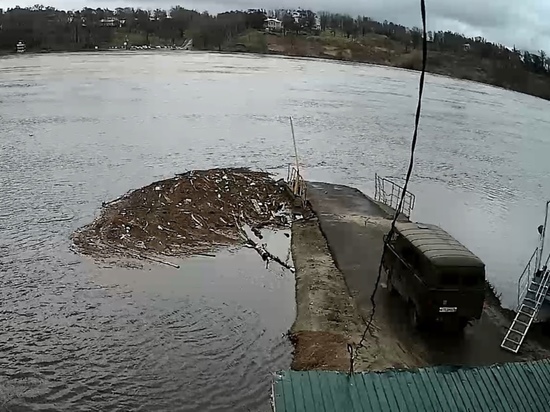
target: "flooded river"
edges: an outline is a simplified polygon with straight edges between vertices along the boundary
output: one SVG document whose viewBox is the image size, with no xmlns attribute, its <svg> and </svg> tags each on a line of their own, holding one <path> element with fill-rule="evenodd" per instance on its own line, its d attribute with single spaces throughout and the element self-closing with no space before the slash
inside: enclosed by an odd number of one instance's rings
<svg viewBox="0 0 550 412">
<path fill-rule="evenodd" d="M 14 410 L 126 410 L 269 411 L 270 371 L 289 367 L 291 347 L 282 335 L 294 320 L 294 281 L 292 275 L 274 267 L 266 271 L 253 251 L 224 252 L 215 260 L 203 256 L 183 263 L 180 270 L 155 265 L 142 270 L 109 269 L 70 253 L 70 233 L 93 219 L 102 203 L 134 188 L 188 169 L 246 165 L 282 174 L 293 153 L 287 116 L 294 116 L 299 154 L 306 178 L 353 185 L 372 195 L 374 174 L 402 176 L 406 168 L 416 100 L 418 74 L 394 69 L 319 61 L 177 52 L 146 54 L 123 53 L 20 56 L 0 59 L 0 179 L 2 190 L 0 202 L 0 404 Z M 428 76 L 412 190 L 418 196 L 413 218 L 443 225 L 487 262 L 489 275 L 509 305 L 515 300 L 515 281 L 534 247 L 545 201 L 550 197 L 550 164 L 545 157 L 550 151 L 550 102 L 473 83 Z"/>
</svg>

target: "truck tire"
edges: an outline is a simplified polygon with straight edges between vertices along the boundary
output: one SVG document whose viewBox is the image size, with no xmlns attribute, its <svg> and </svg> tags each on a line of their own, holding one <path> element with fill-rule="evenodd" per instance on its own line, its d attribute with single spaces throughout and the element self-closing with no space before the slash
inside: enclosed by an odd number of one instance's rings
<svg viewBox="0 0 550 412">
<path fill-rule="evenodd" d="M 462 317 L 458 319 L 457 326 L 457 331 L 461 333 L 462 332 L 463 332 L 466 327 L 467 327 L 469 323 L 469 319 L 467 318 Z"/>
<path fill-rule="evenodd" d="M 390 273 L 387 278 L 387 289 L 390 295 L 397 295 L 397 291 L 394 286 L 392 282 L 391 275 L 391 273 Z"/>
<path fill-rule="evenodd" d="M 415 305 L 411 302 L 409 305 L 409 310 L 411 319 L 411 323 L 414 329 L 418 330 L 419 331 L 425 331 L 427 328 L 428 323 L 427 320 L 422 317 L 418 312 Z"/>
</svg>

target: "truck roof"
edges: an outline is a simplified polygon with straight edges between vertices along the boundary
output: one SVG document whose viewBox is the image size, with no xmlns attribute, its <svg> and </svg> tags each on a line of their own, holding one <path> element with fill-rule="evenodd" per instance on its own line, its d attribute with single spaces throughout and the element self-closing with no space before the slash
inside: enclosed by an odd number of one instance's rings
<svg viewBox="0 0 550 412">
<path fill-rule="evenodd" d="M 436 225 L 410 222 L 396 222 L 396 231 L 401 235 L 414 247 L 436 266 L 445 267 L 453 266 L 464 267 L 485 267 L 483 261 L 461 243 L 453 237 L 447 232 Z"/>
</svg>

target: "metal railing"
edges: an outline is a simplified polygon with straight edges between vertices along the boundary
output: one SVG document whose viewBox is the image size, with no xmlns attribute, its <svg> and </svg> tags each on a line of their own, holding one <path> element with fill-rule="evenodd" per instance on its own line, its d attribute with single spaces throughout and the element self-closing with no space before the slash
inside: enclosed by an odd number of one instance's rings
<svg viewBox="0 0 550 412">
<path fill-rule="evenodd" d="M 287 181 L 286 179 L 288 185 L 291 189 L 294 195 L 300 198 L 304 204 L 307 199 L 307 189 L 306 182 L 300 174 L 296 167 L 289 165 L 287 173 Z"/>
<path fill-rule="evenodd" d="M 375 200 L 384 204 L 396 210 L 398 209 L 401 196 L 403 192 L 403 187 L 389 179 L 376 174 L 375 175 Z M 414 208 L 415 204 L 415 195 L 407 191 L 401 208 L 400 213 L 404 214 L 407 218 L 410 217 L 411 212 Z"/>
<path fill-rule="evenodd" d="M 537 247 L 531 256 L 520 277 L 518 281 L 517 300 L 517 309 L 519 307 L 535 273 L 538 269 L 536 266 L 536 262 L 538 255 L 539 248 Z"/>
<path fill-rule="evenodd" d="M 536 307 L 534 308 L 538 311 L 542 305 L 546 298 L 548 291 L 548 284 L 550 280 L 550 275 L 548 270 L 543 270 L 545 271 L 541 274 L 541 278 L 536 292 L 534 292 L 535 294 Z"/>
<path fill-rule="evenodd" d="M 536 267 L 536 263 L 541 261 L 540 260 L 539 248 L 536 248 L 531 257 L 518 281 L 518 310 L 528 290 L 528 289 L 532 282 L 536 273 L 540 269 L 543 275 L 547 272 L 550 261 L 550 253 L 548 256 L 544 264 L 541 268 Z M 535 259 L 535 262 L 532 261 Z"/>
</svg>

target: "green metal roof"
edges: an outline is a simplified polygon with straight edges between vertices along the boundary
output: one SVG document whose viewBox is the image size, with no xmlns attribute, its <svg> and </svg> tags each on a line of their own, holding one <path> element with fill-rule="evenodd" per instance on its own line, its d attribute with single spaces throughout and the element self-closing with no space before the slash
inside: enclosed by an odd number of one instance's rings
<svg viewBox="0 0 550 412">
<path fill-rule="evenodd" d="M 273 388 L 274 412 L 379 412 L 432 411 L 436 412 L 466 411 L 525 412 L 538 411 L 545 412 L 550 410 L 550 359 L 534 362 L 512 363 L 487 367 L 435 367 L 412 370 L 394 370 L 383 372 L 371 372 L 350 374 L 328 371 L 285 371 L 276 376 Z"/>
<path fill-rule="evenodd" d="M 396 230 L 400 234 L 414 247 L 430 260 L 434 265 L 441 266 L 459 266 L 484 267 L 484 262 L 472 252 L 447 232 L 436 225 L 407 222 L 396 222 Z"/>
</svg>

